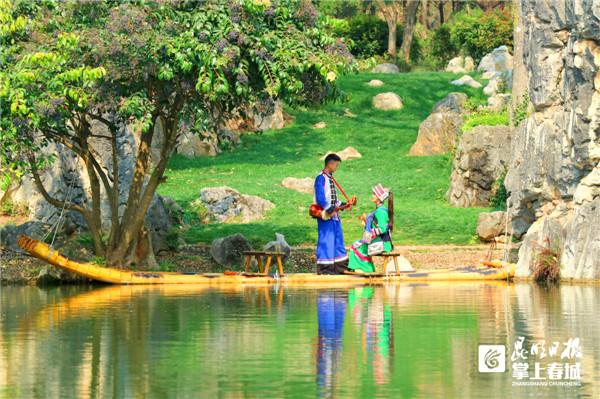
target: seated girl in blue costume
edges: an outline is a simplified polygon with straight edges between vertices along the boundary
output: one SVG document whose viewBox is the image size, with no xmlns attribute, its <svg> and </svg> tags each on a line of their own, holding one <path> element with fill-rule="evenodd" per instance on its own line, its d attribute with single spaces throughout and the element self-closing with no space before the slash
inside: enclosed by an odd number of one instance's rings
<svg viewBox="0 0 600 399">
<path fill-rule="evenodd" d="M 393 246 L 390 234 L 393 229 L 393 203 L 392 194 L 388 188 L 384 188 L 380 183 L 372 188 L 373 195 L 371 201 L 375 204 L 376 208 L 374 211 L 366 216 L 362 214 L 361 219 L 365 227 L 362 238 L 354 243 L 351 248 L 348 268 L 352 271 L 369 273 L 375 271 L 372 257 L 368 255 L 368 246 L 379 241 L 383 241 L 383 248 L 385 252 L 391 251 Z M 386 200 L 389 202 L 387 207 L 383 204 Z"/>
</svg>

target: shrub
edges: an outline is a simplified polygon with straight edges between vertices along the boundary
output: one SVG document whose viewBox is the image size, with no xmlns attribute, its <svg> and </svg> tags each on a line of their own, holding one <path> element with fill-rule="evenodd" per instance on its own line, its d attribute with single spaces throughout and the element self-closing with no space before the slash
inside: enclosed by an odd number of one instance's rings
<svg viewBox="0 0 600 399">
<path fill-rule="evenodd" d="M 451 39 L 451 30 L 449 24 L 443 24 L 433 31 L 433 33 L 430 39 L 429 46 L 434 65 L 439 68 L 445 67 L 449 60 L 458 55 L 459 49 Z"/>
<path fill-rule="evenodd" d="M 509 126 L 509 120 L 508 113 L 506 110 L 499 112 L 490 111 L 484 110 L 486 111 L 478 111 L 467 115 L 463 124 L 461 127 L 461 131 L 464 133 L 471 130 L 476 126 L 483 125 L 493 126 L 498 125 L 504 125 Z"/>
<path fill-rule="evenodd" d="M 511 48 L 513 44 L 513 20 L 508 10 L 493 10 L 485 13 L 480 10 L 476 10 L 470 13 L 462 12 L 455 14 L 450 22 L 450 39 L 453 45 L 451 49 L 455 48 L 459 50 L 465 55 L 470 55 L 476 60 L 480 60 L 485 54 L 502 45 L 506 45 Z"/>
<path fill-rule="evenodd" d="M 528 117 L 529 97 L 528 95 L 525 95 L 522 101 L 517 105 L 513 111 L 513 120 L 514 126 L 518 126 L 520 123 L 522 121 Z"/>
<path fill-rule="evenodd" d="M 169 250 L 174 251 L 178 250 L 179 248 L 180 230 L 176 227 L 171 227 L 167 233 L 166 238 L 166 243 Z"/>
<path fill-rule="evenodd" d="M 508 194 L 505 186 L 506 170 L 495 182 L 492 189 L 493 195 L 490 200 L 490 206 L 494 208 L 502 210 L 506 210 L 506 203 L 508 196 Z"/>
<path fill-rule="evenodd" d="M 548 238 L 546 238 L 545 241 L 546 245 L 538 244 L 538 252 L 534 262 L 532 276 L 534 280 L 539 283 L 557 283 L 560 279 L 560 253 L 558 249 L 553 249 Z"/>
<path fill-rule="evenodd" d="M 386 22 L 375 16 L 364 14 L 359 14 L 349 20 L 347 32 L 333 32 L 352 41 L 348 44 L 353 55 L 360 58 L 366 58 L 383 54 L 387 51 L 388 33 L 388 28 Z M 402 39 L 402 29 L 398 25 L 397 34 L 397 42 L 399 47 Z"/>
</svg>

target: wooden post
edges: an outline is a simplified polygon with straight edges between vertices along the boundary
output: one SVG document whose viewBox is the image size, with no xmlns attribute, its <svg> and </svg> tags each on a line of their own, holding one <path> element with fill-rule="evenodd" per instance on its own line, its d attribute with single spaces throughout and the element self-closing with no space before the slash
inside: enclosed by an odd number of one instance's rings
<svg viewBox="0 0 600 399">
<path fill-rule="evenodd" d="M 279 272 L 279 276 L 282 277 L 285 275 L 282 262 L 281 255 L 277 254 L 276 257 L 278 265 Z"/>
<path fill-rule="evenodd" d="M 272 255 L 268 255 L 267 258 L 265 267 L 264 274 L 268 274 L 272 258 Z"/>
<path fill-rule="evenodd" d="M 250 268 L 251 260 L 252 256 L 250 255 L 245 255 L 245 272 L 248 273 L 250 272 Z"/>
<path fill-rule="evenodd" d="M 258 265 L 259 272 L 262 273 L 263 273 L 263 269 L 262 258 L 261 256 L 257 254 L 256 257 Z"/>
</svg>

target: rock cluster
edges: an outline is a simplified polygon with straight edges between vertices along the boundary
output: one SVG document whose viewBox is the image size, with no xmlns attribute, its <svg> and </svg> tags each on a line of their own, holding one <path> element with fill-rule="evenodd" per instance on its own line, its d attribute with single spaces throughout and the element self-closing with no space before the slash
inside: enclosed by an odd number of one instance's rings
<svg viewBox="0 0 600 399">
<path fill-rule="evenodd" d="M 469 56 L 466 57 L 458 56 L 451 59 L 448 64 L 445 70 L 446 72 L 459 73 L 466 73 L 471 72 L 475 70 L 475 66 L 473 58 Z"/>
<path fill-rule="evenodd" d="M 46 189 L 52 197 L 87 206 L 91 203 L 91 185 L 83 162 L 72 151 L 60 144 L 51 143 L 41 149 L 44 154 L 55 156 L 55 160 L 48 168 L 41 172 L 41 179 Z M 53 226 L 57 221 L 62 210 L 46 202 L 35 186 L 32 176 L 26 174 L 17 186 L 10 188 L 9 200 L 16 206 L 27 210 L 30 220 Z M 123 214 L 135 167 L 135 158 L 140 136 L 129 127 L 123 127 L 117 139 L 117 149 L 119 160 L 118 178 L 119 182 L 119 199 L 120 203 L 119 214 Z M 168 203 L 176 211 L 177 204 L 167 198 L 155 194 L 146 217 L 146 225 L 151 234 L 153 248 L 155 253 L 168 248 L 166 238 L 169 232 L 177 223 L 171 215 L 172 211 L 164 204 Z M 112 176 L 112 150 L 108 140 L 100 138 L 90 138 L 89 143 L 94 150 L 97 160 L 108 176 Z M 87 227 L 85 221 L 78 213 L 65 211 L 63 225 L 67 231 L 83 230 Z M 111 224 L 109 201 L 105 200 L 101 202 L 101 223 L 103 231 L 109 232 Z M 94 122 L 91 129 L 98 135 L 109 135 L 102 124 Z M 107 198 L 103 185 L 100 185 L 102 198 Z"/>
<path fill-rule="evenodd" d="M 448 200 L 452 205 L 461 207 L 482 206 L 487 206 L 496 188 L 494 183 L 506 173 L 511 155 L 510 151 L 512 135 L 512 128 L 505 126 L 490 126 L 480 125 L 463 134 L 459 142 L 454 159 L 449 190 L 446 195 Z"/>
<path fill-rule="evenodd" d="M 556 0 L 542 2 L 527 0 L 522 2 L 519 18 L 525 20 L 522 42 L 524 69 L 527 75 L 528 95 L 533 112 L 520 126 L 513 141 L 512 159 L 506 182 L 510 195 L 512 226 L 519 237 L 526 233 L 519 255 L 518 276 L 530 275 L 539 244 L 548 246 L 560 253 L 561 277 L 566 278 L 591 279 L 600 277 L 600 230 L 597 226 L 600 221 L 600 136 L 598 128 L 600 121 L 600 51 L 598 13 L 596 3 L 579 0 L 567 3 Z M 521 77 L 515 76 L 515 81 L 522 81 Z"/>
</svg>

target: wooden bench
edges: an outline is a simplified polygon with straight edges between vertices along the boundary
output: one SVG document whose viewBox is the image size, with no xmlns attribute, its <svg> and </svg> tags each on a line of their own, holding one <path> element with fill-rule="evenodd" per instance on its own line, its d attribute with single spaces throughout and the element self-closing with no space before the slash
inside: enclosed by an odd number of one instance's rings
<svg viewBox="0 0 600 399">
<path fill-rule="evenodd" d="M 273 256 L 276 260 L 278 268 L 279 276 L 284 276 L 283 262 L 282 258 L 286 254 L 279 252 L 255 251 L 244 251 L 245 259 L 245 274 L 252 274 L 251 271 L 252 258 L 255 258 L 258 264 L 259 274 L 265 275 L 269 275 L 269 269 L 271 265 Z M 263 267 L 263 259 L 265 262 Z"/>
<path fill-rule="evenodd" d="M 383 257 L 383 273 L 388 274 L 390 273 L 386 273 L 389 260 L 392 258 L 394 266 L 394 274 L 399 274 L 402 272 L 399 270 L 398 261 L 398 257 L 403 256 L 403 255 L 404 254 L 397 250 L 393 250 L 389 252 L 384 252 L 380 254 L 376 255 L 373 255 L 373 257 Z M 413 270 L 410 271 L 414 271 L 414 268 Z M 404 271 L 407 272 L 409 271 Z"/>
</svg>

